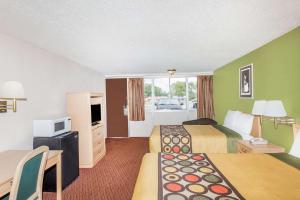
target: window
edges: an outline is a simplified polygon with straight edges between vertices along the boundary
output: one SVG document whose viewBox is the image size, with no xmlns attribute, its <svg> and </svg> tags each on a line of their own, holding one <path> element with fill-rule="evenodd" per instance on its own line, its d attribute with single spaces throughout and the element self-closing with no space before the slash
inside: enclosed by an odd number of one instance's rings
<svg viewBox="0 0 300 200">
<path fill-rule="evenodd" d="M 154 79 L 154 95 L 157 99 L 164 98 L 168 98 L 169 96 L 169 79 L 167 78 L 156 78 L 158 79 Z"/>
<path fill-rule="evenodd" d="M 145 109 L 151 109 L 152 105 L 152 79 L 144 79 L 144 89 L 145 105 Z"/>
<path fill-rule="evenodd" d="M 169 78 L 156 78 L 158 79 L 154 79 L 154 96 L 155 108 L 156 110 L 160 110 L 171 109 L 170 104 L 172 102 L 169 102 L 170 98 Z"/>
<path fill-rule="evenodd" d="M 153 109 L 158 111 L 171 110 L 193 110 L 197 108 L 197 77 L 184 77 L 174 78 L 164 77 L 162 78 L 152 78 L 144 79 L 145 103 L 145 109 Z"/>
<path fill-rule="evenodd" d="M 176 100 L 179 104 L 180 105 L 180 109 L 186 109 L 186 79 L 184 78 L 171 78 L 170 81 L 171 98 L 172 100 Z"/>
<path fill-rule="evenodd" d="M 192 77 L 188 78 L 188 107 L 190 110 L 195 109 L 197 109 L 197 78 L 195 77 Z"/>
</svg>

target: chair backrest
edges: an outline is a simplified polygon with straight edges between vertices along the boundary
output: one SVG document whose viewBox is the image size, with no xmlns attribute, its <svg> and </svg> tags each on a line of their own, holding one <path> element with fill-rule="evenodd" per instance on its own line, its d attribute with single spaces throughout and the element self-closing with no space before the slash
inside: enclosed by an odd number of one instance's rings
<svg viewBox="0 0 300 200">
<path fill-rule="evenodd" d="M 42 188 L 44 172 L 45 167 L 47 159 L 49 148 L 45 146 L 40 147 L 35 149 L 28 153 L 19 163 L 16 169 L 11 190 L 9 197 L 9 200 L 28 200 L 35 199 L 42 200 Z"/>
</svg>

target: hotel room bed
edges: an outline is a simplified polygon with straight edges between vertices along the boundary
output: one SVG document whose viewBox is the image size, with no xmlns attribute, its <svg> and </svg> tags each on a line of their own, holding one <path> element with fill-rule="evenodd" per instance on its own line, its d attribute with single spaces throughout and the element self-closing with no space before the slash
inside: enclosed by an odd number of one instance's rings
<svg viewBox="0 0 300 200">
<path fill-rule="evenodd" d="M 242 136 L 234 131 L 225 127 L 221 125 L 182 125 L 182 127 L 189 133 L 191 142 L 191 147 L 190 152 L 195 153 L 203 152 L 204 153 L 233 153 L 237 152 L 236 144 L 237 140 L 242 139 Z M 152 131 L 149 141 L 149 148 L 151 153 L 166 152 L 172 152 L 172 148 L 174 147 L 174 144 L 169 145 L 163 144 L 162 139 L 160 138 L 164 138 L 161 133 L 161 128 L 164 126 L 155 126 Z M 252 132 L 251 130 L 251 135 L 255 137 L 260 137 L 260 129 L 259 118 L 255 117 L 253 121 Z M 186 152 L 180 152 L 183 153 L 188 153 Z"/>
<path fill-rule="evenodd" d="M 174 157 L 176 164 L 168 163 L 171 170 L 168 176 L 164 175 L 164 177 L 175 177 L 181 175 L 179 180 L 170 182 L 166 181 L 162 176 L 163 170 L 158 170 L 163 168 L 164 164 L 159 165 L 158 157 L 168 155 L 179 155 L 181 154 L 149 153 L 144 156 L 132 199 L 135 200 L 147 200 L 168 199 L 168 194 L 171 199 L 194 199 L 184 192 L 192 192 L 192 195 L 199 195 L 203 197 L 197 199 L 210 199 L 203 196 L 209 196 L 215 199 L 217 194 L 220 199 L 240 199 L 255 200 L 262 199 L 266 200 L 271 199 L 275 200 L 290 199 L 299 199 L 300 189 L 300 159 L 284 154 L 276 154 L 272 155 L 264 154 L 198 154 L 203 157 L 207 156 L 209 160 L 215 168 L 208 166 L 213 169 L 212 175 L 219 172 L 219 177 L 223 177 L 225 182 L 220 182 L 216 185 L 209 183 L 205 190 L 205 181 L 207 177 L 199 175 L 200 168 L 194 173 L 182 172 L 184 163 L 179 164 L 178 157 Z M 199 182 L 194 182 L 194 184 L 184 185 L 184 173 L 190 182 L 193 182 L 193 174 L 196 175 L 195 173 L 201 177 Z M 209 174 L 209 170 L 201 170 L 202 175 Z M 172 167 L 178 170 L 174 173 Z M 164 163 L 166 159 L 160 158 Z M 186 154 L 189 156 L 195 155 L 193 154 Z M 217 179 L 207 179 L 211 181 Z M 183 184 L 183 189 L 179 186 Z M 228 195 L 232 197 L 224 198 Z M 164 193 L 162 186 L 164 184 Z M 188 195 L 184 197 L 181 195 Z M 176 185 L 178 182 L 180 185 Z"/>
</svg>

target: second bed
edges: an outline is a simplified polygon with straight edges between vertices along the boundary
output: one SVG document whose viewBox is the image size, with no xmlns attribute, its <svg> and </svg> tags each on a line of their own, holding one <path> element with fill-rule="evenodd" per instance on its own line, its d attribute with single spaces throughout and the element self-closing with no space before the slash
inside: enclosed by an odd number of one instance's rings
<svg viewBox="0 0 300 200">
<path fill-rule="evenodd" d="M 210 153 L 234 153 L 238 151 L 236 145 L 238 140 L 242 139 L 242 136 L 236 132 L 221 125 L 174 125 L 164 126 L 155 126 L 152 131 L 149 141 L 149 148 L 151 153 L 165 152 L 168 153 Z M 261 131 L 260 122 L 258 117 L 254 117 L 251 134 L 251 136 L 256 137 L 261 137 Z"/>
</svg>

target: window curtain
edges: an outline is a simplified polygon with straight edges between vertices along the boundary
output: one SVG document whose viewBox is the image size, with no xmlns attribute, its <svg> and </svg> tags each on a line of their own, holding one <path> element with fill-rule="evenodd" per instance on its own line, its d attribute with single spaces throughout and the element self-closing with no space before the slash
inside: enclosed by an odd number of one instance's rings
<svg viewBox="0 0 300 200">
<path fill-rule="evenodd" d="M 132 121 L 144 121 L 145 119 L 144 99 L 144 79 L 142 78 L 129 78 L 128 83 L 128 87 L 129 113 L 129 120 Z"/>
<path fill-rule="evenodd" d="M 214 114 L 213 95 L 213 76 L 198 76 L 197 78 L 198 98 L 198 105 L 197 114 L 198 118 L 208 118 L 212 119 L 214 118 Z"/>
</svg>

